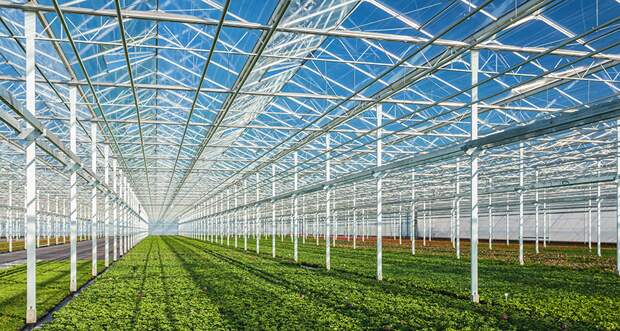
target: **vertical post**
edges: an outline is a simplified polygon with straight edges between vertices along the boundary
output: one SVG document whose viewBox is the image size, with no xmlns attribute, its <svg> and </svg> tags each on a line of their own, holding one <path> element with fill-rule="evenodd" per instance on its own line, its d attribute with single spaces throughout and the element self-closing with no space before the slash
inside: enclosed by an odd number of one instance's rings
<svg viewBox="0 0 620 331">
<path fill-rule="evenodd" d="M 488 242 L 488 246 L 490 250 L 492 249 L 493 235 L 493 215 L 492 198 L 492 194 L 493 193 L 489 192 L 488 201 L 488 222 L 489 220 L 488 229 L 489 235 Z M 493 179 L 489 178 L 489 191 L 492 191 L 492 180 Z"/>
<path fill-rule="evenodd" d="M 36 226 L 37 218 L 36 202 L 37 198 L 36 193 L 36 141 L 33 139 L 28 142 L 26 149 L 26 160 L 25 175 L 26 179 L 25 200 L 25 225 L 26 223 L 25 247 L 27 254 L 27 284 L 26 323 L 29 324 L 35 323 L 37 319 L 36 312 L 36 245 L 35 240 L 37 228 Z M 26 40 L 26 103 L 27 111 L 36 117 L 35 82 L 35 49 L 36 19 L 35 12 L 29 11 L 24 11 L 24 25 Z"/>
<path fill-rule="evenodd" d="M 77 232 L 78 220 L 77 189 L 77 174 L 75 168 L 71 171 L 70 180 L 70 192 L 69 196 L 70 202 L 70 232 L 69 236 L 70 238 L 70 291 L 74 293 L 77 289 Z M 77 86 L 71 86 L 70 89 L 70 149 L 73 153 L 77 153 L 77 123 L 76 118 Z"/>
<path fill-rule="evenodd" d="M 91 242 L 92 264 L 91 269 L 93 277 L 97 276 L 97 231 L 97 189 L 96 185 L 93 180 L 93 184 L 91 198 Z M 96 122 L 91 122 L 91 137 L 92 141 L 91 146 L 91 167 L 92 173 L 96 175 L 97 169 L 97 127 Z"/>
<path fill-rule="evenodd" d="M 124 196 L 124 200 L 125 204 L 124 208 L 123 231 L 123 255 L 127 254 L 128 248 L 128 240 L 129 212 L 129 203 L 128 205 L 129 197 L 129 187 L 127 181 L 127 177 L 124 176 L 123 178 Z"/>
<path fill-rule="evenodd" d="M 592 201 L 591 197 L 588 201 L 587 218 L 587 239 L 588 249 L 591 250 L 592 248 Z M 588 195 L 591 196 L 592 192 L 592 187 L 590 186 L 588 190 Z"/>
<path fill-rule="evenodd" d="M 127 208 L 127 200 L 126 198 L 127 188 L 124 175 L 121 171 L 120 181 L 121 189 L 121 206 L 120 213 L 121 213 L 119 230 L 120 230 L 119 238 L 120 242 L 120 250 L 119 255 L 124 257 L 125 251 L 125 242 L 126 230 Z"/>
<path fill-rule="evenodd" d="M 260 178 L 260 174 L 257 170 L 256 175 L 256 204 L 255 209 L 256 207 L 255 228 L 254 226 L 255 234 L 256 250 L 256 254 L 260 254 L 260 241 L 259 235 L 260 213 L 260 207 L 258 202 L 260 199 L 260 189 L 259 184 Z"/>
<path fill-rule="evenodd" d="M 243 185 L 244 197 L 244 251 L 247 251 L 248 231 L 247 227 L 248 223 L 248 217 L 247 196 L 247 179 L 244 179 Z"/>
<path fill-rule="evenodd" d="M 509 224 L 510 209 L 509 198 L 509 194 L 507 191 L 506 196 L 506 222 L 505 220 L 506 226 L 506 245 L 508 246 L 510 242 L 510 233 L 509 228 L 510 222 Z"/>
<path fill-rule="evenodd" d="M 238 186 L 236 183 L 233 190 L 234 198 L 235 209 L 233 221 L 234 242 L 234 247 L 238 249 L 238 209 L 237 211 L 238 203 Z"/>
<path fill-rule="evenodd" d="M 319 244 L 319 192 L 317 192 L 315 199 L 315 204 L 316 202 L 315 209 L 315 219 L 314 226 L 315 224 L 314 233 L 314 237 L 316 242 L 316 246 L 320 245 Z"/>
<path fill-rule="evenodd" d="M 615 273 L 620 276 L 620 119 L 616 119 L 616 129 L 617 133 L 616 140 L 616 200 L 617 204 L 616 215 L 616 268 Z M 600 244 L 600 238 L 599 241 Z"/>
<path fill-rule="evenodd" d="M 376 179 L 376 207 L 377 211 L 376 228 L 376 246 L 377 272 L 376 276 L 377 280 L 382 280 L 383 276 L 382 269 L 382 212 L 382 199 L 383 191 L 382 187 L 383 179 L 383 174 L 379 173 Z M 376 124 L 377 128 L 376 155 L 376 166 L 378 167 L 382 166 L 382 155 L 383 157 L 382 148 L 383 147 L 382 140 L 382 105 L 378 104 L 376 107 Z"/>
<path fill-rule="evenodd" d="M 271 238 L 272 242 L 272 257 L 275 258 L 276 256 L 276 204 L 274 199 L 276 194 L 276 171 L 275 164 L 271 164 L 272 182 L 272 203 L 271 201 L 272 209 L 272 234 Z"/>
<path fill-rule="evenodd" d="M 357 237 L 358 232 L 357 215 L 357 187 L 355 182 L 353 185 L 353 249 L 356 249 Z"/>
<path fill-rule="evenodd" d="M 55 244 L 58 245 L 59 243 L 59 223 L 58 221 L 60 220 L 59 213 L 59 196 L 56 196 L 55 201 L 55 220 L 56 218 L 55 227 L 55 232 L 54 230 L 55 238 Z"/>
<path fill-rule="evenodd" d="M 535 172 L 535 182 L 536 186 L 535 195 L 535 251 L 537 255 L 539 252 L 539 198 L 538 181 L 538 177 L 539 173 L 537 169 Z"/>
<path fill-rule="evenodd" d="M 547 240 L 547 203 L 545 202 L 543 202 L 543 227 L 542 225 L 543 231 L 543 247 L 546 248 Z M 544 192 L 546 191 L 543 191 L 543 200 L 544 198 Z"/>
<path fill-rule="evenodd" d="M 478 196 L 478 164 L 479 160 L 478 151 L 474 150 L 471 156 L 471 174 L 470 178 L 471 200 L 471 244 L 470 248 L 471 252 L 471 300 L 476 303 L 479 302 L 478 283 L 478 219 L 479 215 Z M 471 96 L 472 100 L 471 113 L 471 141 L 478 140 L 478 64 L 479 54 L 477 50 L 470 51 L 471 61 L 472 86 Z"/>
<path fill-rule="evenodd" d="M 519 231 L 518 235 L 519 245 L 519 264 L 522 265 L 524 264 L 524 247 L 523 236 L 524 214 L 524 144 L 522 141 L 519 145 L 519 201 Z"/>
<path fill-rule="evenodd" d="M 294 241 L 294 248 L 293 257 L 295 262 L 298 262 L 298 228 L 299 224 L 298 205 L 298 196 L 296 193 L 293 197 L 294 219 L 293 231 Z M 299 179 L 298 172 L 299 171 L 298 166 L 298 151 L 294 151 L 294 190 L 296 191 L 298 188 L 298 183 Z"/>
<path fill-rule="evenodd" d="M 39 192 L 38 188 L 35 192 L 35 196 L 34 200 L 36 201 L 35 211 L 36 209 L 36 220 L 34 228 L 35 228 L 35 234 L 36 248 L 39 248 L 40 246 L 41 229 L 40 226 L 40 217 L 41 217 L 38 212 L 40 211 L 40 203 L 41 199 L 39 199 Z M 26 223 L 26 227 L 27 229 L 27 225 Z M 35 152 L 36 154 L 36 149 Z"/>
<path fill-rule="evenodd" d="M 601 206 L 602 202 L 601 193 L 601 188 L 600 183 L 597 183 L 597 256 L 601 256 L 602 255 L 601 246 Z M 597 176 L 600 176 L 600 169 L 601 161 L 599 160 L 597 164 Z"/>
<path fill-rule="evenodd" d="M 113 246 L 112 250 L 113 254 L 113 261 L 117 261 L 118 255 L 118 245 L 117 241 L 118 231 L 118 199 L 119 198 L 115 197 L 112 203 L 112 218 L 113 216 L 112 225 L 112 240 Z M 112 163 L 112 189 L 118 197 L 118 191 L 117 168 L 117 160 L 113 158 Z"/>
<path fill-rule="evenodd" d="M 123 171 L 119 169 L 119 192 L 120 196 L 119 207 L 119 235 L 118 233 L 119 239 L 119 258 L 124 255 L 124 229 L 125 223 L 124 225 L 126 209 L 125 204 L 125 191 L 126 187 L 124 185 Z"/>
<path fill-rule="evenodd" d="M 12 199 L 13 191 L 13 181 L 11 180 L 9 181 L 8 194 L 8 206 L 7 210 L 8 228 L 8 248 L 9 252 L 13 252 L 13 234 L 14 230 L 13 227 L 14 223 L 13 214 L 13 203 Z"/>
<path fill-rule="evenodd" d="M 50 207 L 51 202 L 49 193 L 47 193 L 46 206 L 46 218 L 45 216 L 46 222 L 45 221 L 46 227 L 46 239 L 47 245 L 49 248 L 50 244 L 50 226 L 51 222 Z"/>
<path fill-rule="evenodd" d="M 460 194 L 460 158 L 456 158 L 456 172 L 455 205 L 455 247 L 456 255 L 457 259 L 460 259 L 460 199 L 461 201 Z M 472 109 L 473 111 L 473 106 Z"/>
<path fill-rule="evenodd" d="M 325 230 L 326 252 L 326 269 L 329 271 L 331 268 L 330 245 L 331 217 L 331 187 L 326 187 L 326 211 Z M 330 135 L 327 131 L 325 138 L 326 159 L 325 180 L 327 181 L 331 180 L 331 164 L 330 141 Z"/>
<path fill-rule="evenodd" d="M 306 225 L 306 205 L 305 198 L 306 200 L 306 196 L 305 194 L 302 198 L 302 225 L 301 229 L 302 237 L 302 244 L 306 245 L 305 244 L 307 234 Z"/>
<path fill-rule="evenodd" d="M 227 206 L 226 225 L 226 242 L 227 246 L 230 246 L 230 216 L 231 216 L 229 211 L 230 209 L 230 190 L 227 190 L 226 197 L 227 195 Z M 204 240 L 204 235 L 203 233 L 200 238 Z M 201 224 L 203 224 L 203 222 L 201 219 Z M 200 231 L 202 232 L 204 233 L 204 231 Z"/>
<path fill-rule="evenodd" d="M 411 200 L 410 223 L 410 229 L 411 251 L 412 255 L 416 255 L 416 202 L 415 173 L 415 167 L 411 173 Z"/>
<path fill-rule="evenodd" d="M 66 222 L 67 220 L 66 207 L 67 209 L 67 200 L 63 200 L 62 209 L 62 225 L 61 223 L 62 229 L 62 235 L 63 239 L 62 240 L 63 244 L 66 244 L 67 226 Z"/>
</svg>

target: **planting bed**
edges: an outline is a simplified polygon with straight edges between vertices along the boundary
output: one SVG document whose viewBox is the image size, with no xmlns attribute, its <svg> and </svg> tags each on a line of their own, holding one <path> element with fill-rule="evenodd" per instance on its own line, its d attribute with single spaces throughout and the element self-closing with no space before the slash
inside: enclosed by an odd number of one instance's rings
<svg viewBox="0 0 620 331">
<path fill-rule="evenodd" d="M 0 270 L 0 330 L 17 330 L 23 327 L 25 322 L 24 312 L 26 311 L 26 270 L 25 265 L 20 265 L 9 268 Z M 37 268 L 37 312 L 38 318 L 42 316 L 66 297 L 69 293 L 69 261 L 63 260 L 57 261 L 43 261 L 38 263 Z M 79 260 L 77 265 L 78 271 L 78 286 L 82 285 L 90 279 L 91 267 L 91 262 L 86 260 Z M 100 264 L 99 268 L 103 269 L 103 264 Z"/>
<path fill-rule="evenodd" d="M 439 251 L 432 254 L 429 248 L 414 256 L 396 249 L 384 253 L 384 282 L 375 281 L 374 250 L 337 247 L 332 250 L 332 271 L 324 271 L 324 247 L 309 241 L 300 246 L 300 265 L 291 262 L 292 245 L 288 239 L 277 241 L 279 258 L 270 259 L 271 239 L 263 238 L 259 257 L 254 252 L 255 242 L 249 239 L 248 252 L 243 252 L 241 239 L 237 249 L 220 245 L 181 237 L 149 237 L 68 305 L 54 314 L 52 322 L 44 327 L 48 330 L 87 329 L 197 330 L 230 329 L 379 329 L 463 328 L 478 329 L 620 329 L 620 289 L 618 277 L 607 271 L 606 262 L 588 269 L 585 264 L 546 265 L 542 262 L 523 266 L 502 259 L 484 258 L 480 261 L 481 304 L 474 304 L 469 302 L 469 265 L 467 259 L 456 260 L 451 253 Z"/>
</svg>

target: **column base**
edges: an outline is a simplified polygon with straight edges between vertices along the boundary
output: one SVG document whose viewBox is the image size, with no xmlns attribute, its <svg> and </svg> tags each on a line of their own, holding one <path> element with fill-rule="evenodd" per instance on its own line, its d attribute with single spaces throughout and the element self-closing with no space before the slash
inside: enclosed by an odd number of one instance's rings
<svg viewBox="0 0 620 331">
<path fill-rule="evenodd" d="M 34 308 L 28 308 L 26 312 L 26 324 L 33 324 L 37 322 L 36 309 Z"/>
<path fill-rule="evenodd" d="M 475 293 L 471 295 L 470 298 L 473 303 L 479 303 L 479 294 L 477 293 Z"/>
</svg>

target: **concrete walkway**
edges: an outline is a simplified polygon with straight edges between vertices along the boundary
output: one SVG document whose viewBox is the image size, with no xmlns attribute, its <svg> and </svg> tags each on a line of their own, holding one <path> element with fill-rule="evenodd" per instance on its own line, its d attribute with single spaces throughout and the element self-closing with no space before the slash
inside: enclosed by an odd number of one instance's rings
<svg viewBox="0 0 620 331">
<path fill-rule="evenodd" d="M 70 244 L 55 245 L 47 247 L 41 247 L 37 249 L 37 260 L 41 261 L 54 260 L 69 259 L 70 251 Z M 9 253 L 0 253 L 0 268 L 7 266 L 23 263 L 26 261 L 26 250 L 21 250 Z M 77 242 L 77 256 L 78 260 L 82 259 L 87 260 L 91 259 L 91 240 L 86 240 Z M 97 239 L 98 253 L 98 259 L 103 261 L 104 257 L 104 238 Z M 112 240 L 110 240 L 110 260 L 112 257 Z"/>
</svg>

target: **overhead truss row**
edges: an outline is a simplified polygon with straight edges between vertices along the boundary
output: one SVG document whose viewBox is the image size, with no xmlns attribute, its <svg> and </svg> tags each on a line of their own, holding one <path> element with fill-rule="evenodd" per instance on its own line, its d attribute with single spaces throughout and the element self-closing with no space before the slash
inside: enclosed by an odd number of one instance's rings
<svg viewBox="0 0 620 331">
<path fill-rule="evenodd" d="M 40 48 L 36 65 L 37 98 L 44 106 L 43 123 L 64 139 L 68 130 L 68 88 L 78 87 L 78 133 L 90 141 L 88 123 L 96 122 L 102 139 L 127 176 L 131 188 L 151 219 L 176 220 L 194 206 L 261 170 L 290 163 L 296 150 L 301 165 L 325 161 L 325 157 L 314 157 L 324 149 L 325 133 L 333 134 L 334 164 L 343 161 L 343 173 L 376 163 L 374 154 L 363 145 L 374 132 L 373 105 L 383 103 L 386 120 L 382 129 L 386 161 L 468 140 L 468 118 L 473 86 L 465 79 L 471 71 L 469 52 L 479 51 L 480 135 L 484 135 L 617 93 L 617 19 L 612 13 L 618 4 L 612 1 L 579 5 L 585 19 L 565 15 L 576 7 L 574 1 L 455 1 L 429 4 L 331 0 L 311 3 L 303 1 L 269 1 L 254 10 L 233 1 L 207 4 L 208 8 L 194 8 L 189 1 L 170 4 L 156 1 L 110 2 L 98 7 L 88 2 L 63 5 L 60 1 L 18 3 L 0 1 L 3 12 L 0 45 L 6 61 L 0 74 L 4 85 L 20 100 L 25 94 L 23 13 L 32 11 L 38 19 L 35 37 Z M 531 30 L 543 31 L 549 37 L 529 38 Z M 356 162 L 347 163 L 347 155 L 361 155 Z"/>
</svg>

